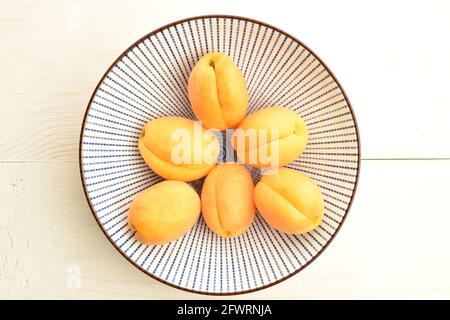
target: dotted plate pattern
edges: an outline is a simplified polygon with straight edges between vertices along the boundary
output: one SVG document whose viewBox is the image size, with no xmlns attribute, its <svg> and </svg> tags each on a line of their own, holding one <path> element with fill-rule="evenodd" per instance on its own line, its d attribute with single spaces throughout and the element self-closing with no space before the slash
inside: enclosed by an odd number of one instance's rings
<svg viewBox="0 0 450 320">
<path fill-rule="evenodd" d="M 360 159 L 359 138 L 355 118 L 348 100 L 337 80 L 313 52 L 295 38 L 272 26 L 246 18 L 226 16 L 202 16 L 179 21 L 161 28 L 139 40 L 120 56 L 103 77 L 92 96 L 86 112 L 80 139 L 80 167 L 85 193 L 93 213 L 104 233 L 121 253 L 138 268 L 160 281 L 185 290 L 208 294 L 233 294 L 254 291 L 277 283 L 298 272 L 315 259 L 330 242 L 345 219 L 353 198 L 359 173 Z M 326 206 L 324 219 L 320 226 L 308 234 L 291 236 L 270 228 L 258 213 L 250 228 L 238 238 L 226 239 L 214 234 L 201 217 L 191 231 L 178 240 L 162 246 L 145 245 L 136 240 L 135 233 L 127 223 L 127 211 L 131 201 L 141 191 L 162 180 L 146 166 L 137 149 L 139 135 L 146 122 L 164 116 L 175 115 L 195 119 L 188 100 L 187 87 L 190 71 L 201 56 L 213 51 L 219 51 L 231 56 L 245 77 L 249 92 L 249 113 L 268 106 L 277 105 L 292 109 L 305 120 L 309 133 L 309 139 L 305 153 L 286 167 L 306 173 L 319 185 L 324 196 Z M 249 168 L 256 183 L 260 177 L 259 170 Z M 202 180 L 191 183 L 197 191 L 201 190 Z"/>
</svg>

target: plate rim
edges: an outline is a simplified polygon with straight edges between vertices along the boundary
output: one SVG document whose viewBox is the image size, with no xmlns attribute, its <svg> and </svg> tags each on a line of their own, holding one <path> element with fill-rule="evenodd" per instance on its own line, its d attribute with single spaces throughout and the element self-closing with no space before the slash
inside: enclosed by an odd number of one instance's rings
<svg viewBox="0 0 450 320">
<path fill-rule="evenodd" d="M 361 162 L 361 147 L 359 129 L 354 111 L 349 99 L 344 89 L 334 74 L 318 55 L 300 40 L 288 33 L 270 24 L 251 18 L 234 15 L 213 14 L 211 15 L 203 15 L 193 16 L 175 21 L 164 25 L 144 35 L 134 42 L 118 56 L 102 76 L 91 95 L 83 117 L 79 141 L 79 167 L 81 180 L 85 197 L 88 203 L 91 212 L 97 224 L 105 236 L 117 251 L 129 262 L 146 275 L 162 283 L 177 289 L 191 293 L 215 296 L 226 296 L 246 294 L 262 290 L 278 284 L 290 278 L 299 273 L 317 259 L 328 247 L 337 235 L 345 221 L 352 206 L 353 202 L 359 182 Z M 335 231 L 328 241 L 323 246 L 320 251 L 305 264 L 291 273 L 271 283 L 247 290 L 222 292 L 211 292 L 192 289 L 180 286 L 165 280 L 146 270 L 139 265 L 124 253 L 107 233 L 96 214 L 88 194 L 86 186 L 82 163 L 82 155 L 83 133 L 85 128 L 87 116 L 89 112 L 93 100 L 96 95 L 99 88 L 111 70 L 124 56 L 145 39 L 175 25 L 198 19 L 212 19 L 210 18 L 232 19 L 236 19 L 245 21 L 260 25 L 274 30 L 296 42 L 311 53 L 321 64 L 337 84 L 343 95 L 350 110 L 354 125 L 357 139 L 358 155 L 357 169 L 354 187 L 347 209 Z"/>
</svg>

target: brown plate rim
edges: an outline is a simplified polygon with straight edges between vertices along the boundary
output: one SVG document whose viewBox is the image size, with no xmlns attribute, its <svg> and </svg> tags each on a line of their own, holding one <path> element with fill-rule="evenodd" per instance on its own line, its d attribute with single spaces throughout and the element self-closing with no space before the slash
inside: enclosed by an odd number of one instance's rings
<svg viewBox="0 0 450 320">
<path fill-rule="evenodd" d="M 175 288 L 192 293 L 216 296 L 224 296 L 244 294 L 258 291 L 273 286 L 286 280 L 297 274 L 308 266 L 320 256 L 334 239 L 345 221 L 351 208 L 359 181 L 361 161 L 361 153 L 360 136 L 355 114 L 347 95 L 339 81 L 326 64 L 321 60 L 317 54 L 302 42 L 288 33 L 278 28 L 266 23 L 250 18 L 240 16 L 215 14 L 216 15 L 205 15 L 195 16 L 179 20 L 165 25 L 145 35 L 136 41 L 125 50 L 111 65 L 106 71 L 98 83 L 89 100 L 83 119 L 80 133 L 79 146 L 79 167 L 84 193 L 92 214 L 101 230 L 109 241 L 122 256 L 142 272 L 158 281 Z M 299 44 L 310 52 L 322 65 L 327 71 L 336 83 L 344 96 L 349 108 L 354 122 L 357 139 L 358 151 L 358 160 L 356 177 L 353 192 L 347 209 L 340 223 L 331 237 L 318 253 L 305 264 L 290 274 L 271 283 L 255 288 L 241 291 L 223 292 L 211 292 L 195 290 L 176 285 L 158 277 L 150 272 L 144 269 L 126 255 L 116 244 L 107 233 L 98 218 L 88 195 L 82 165 L 82 150 L 83 134 L 88 113 L 93 100 L 100 86 L 111 69 L 131 50 L 145 39 L 163 30 L 188 21 L 200 19 L 211 19 L 209 18 L 237 19 L 261 25 L 274 30 L 286 36 Z"/>
</svg>

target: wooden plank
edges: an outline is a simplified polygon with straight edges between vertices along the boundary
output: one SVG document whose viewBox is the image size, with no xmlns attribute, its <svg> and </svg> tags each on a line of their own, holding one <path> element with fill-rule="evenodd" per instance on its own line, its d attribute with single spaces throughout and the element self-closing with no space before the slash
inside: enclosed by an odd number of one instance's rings
<svg viewBox="0 0 450 320">
<path fill-rule="evenodd" d="M 450 23 L 447 14 L 450 4 L 444 1 L 429 1 L 426 6 L 420 3 L 379 1 L 376 6 L 365 6 L 354 0 L 339 4 L 333 1 L 316 1 L 302 4 L 296 10 L 285 10 L 293 3 L 282 3 L 277 7 L 260 5 L 258 1 L 224 1 L 212 3 L 208 0 L 200 0 L 194 7 L 190 2 L 178 1 L 151 2 L 138 0 L 121 3 L 82 0 L 67 2 L 48 0 L 38 2 L 20 0 L 0 3 L 0 48 L 2 55 L 0 62 L 0 160 L 15 161 L 72 160 L 77 159 L 79 130 L 84 109 L 95 86 L 103 73 L 121 52 L 141 36 L 162 25 L 184 17 L 212 12 L 234 13 L 262 20 L 277 26 L 299 38 L 316 51 L 336 74 L 346 90 L 354 107 L 360 127 L 364 158 L 450 158 L 450 127 L 448 123 L 450 116 L 450 92 L 447 87 L 450 82 L 450 42 L 446 41 Z M 406 5 L 409 13 L 403 13 Z"/>
<path fill-rule="evenodd" d="M 363 161 L 360 183 L 353 207 L 340 233 L 322 256 L 299 274 L 280 284 L 262 291 L 242 296 L 244 298 L 445 298 L 450 295 L 450 279 L 447 275 L 450 268 L 449 234 L 450 212 L 447 183 L 450 179 L 450 161 Z M 63 162 L 0 163 L 0 193 L 3 197 L 0 217 L 0 298 L 206 298 L 203 296 L 186 293 L 159 283 L 140 272 L 123 258 L 106 239 L 94 221 L 83 195 L 76 161 Z M 79 289 L 72 277 L 79 271 L 81 280 Z"/>
</svg>

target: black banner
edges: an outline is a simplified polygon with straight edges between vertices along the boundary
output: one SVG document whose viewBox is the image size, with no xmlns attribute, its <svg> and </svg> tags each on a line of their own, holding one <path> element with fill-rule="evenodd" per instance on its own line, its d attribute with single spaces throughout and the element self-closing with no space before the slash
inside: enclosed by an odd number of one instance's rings
<svg viewBox="0 0 450 320">
<path fill-rule="evenodd" d="M 125 301 L 38 301 L 1 301 L 0 305 L 3 312 L 9 309 L 16 316 L 22 313 L 30 313 L 34 316 L 41 314 L 47 316 L 49 310 L 59 304 L 56 309 L 59 318 L 68 316 L 73 317 L 92 317 L 92 313 L 97 313 L 101 318 L 126 319 L 146 318 L 153 319 L 283 319 L 300 319 L 307 317 L 331 318 L 353 316 L 359 317 L 378 316 L 382 317 L 399 315 L 403 317 L 411 313 L 414 317 L 423 316 L 427 319 L 434 313 L 445 315 L 450 305 L 449 301 L 334 301 L 260 300 L 191 300 L 187 301 L 177 300 Z"/>
</svg>

